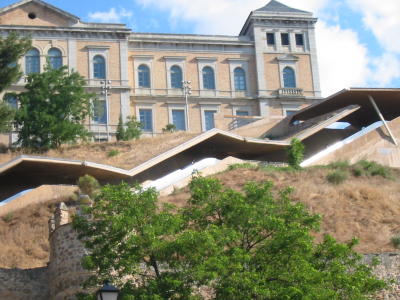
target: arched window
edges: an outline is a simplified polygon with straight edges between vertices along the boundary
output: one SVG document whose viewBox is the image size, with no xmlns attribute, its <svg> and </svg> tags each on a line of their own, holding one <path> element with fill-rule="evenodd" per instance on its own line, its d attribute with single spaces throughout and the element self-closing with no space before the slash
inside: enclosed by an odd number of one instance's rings
<svg viewBox="0 0 400 300">
<path fill-rule="evenodd" d="M 4 97 L 4 101 L 12 108 L 14 109 L 18 109 L 18 102 L 17 98 L 13 95 L 12 95 L 9 94 Z"/>
<path fill-rule="evenodd" d="M 93 77 L 97 79 L 105 79 L 106 77 L 106 72 L 105 61 L 104 57 L 100 55 L 96 55 L 93 59 Z"/>
<path fill-rule="evenodd" d="M 206 89 L 215 89 L 215 80 L 214 71 L 211 67 L 207 66 L 205 67 L 204 67 L 202 71 L 203 81 L 203 88 Z"/>
<path fill-rule="evenodd" d="M 40 55 L 39 51 L 35 48 L 32 48 L 32 49 L 28 51 L 25 57 L 25 73 L 28 74 L 35 73 L 39 73 L 40 71 Z"/>
<path fill-rule="evenodd" d="M 182 79 L 183 81 L 182 71 L 180 67 L 175 65 L 176 66 L 172 66 L 170 70 L 171 76 L 171 87 L 174 88 L 182 88 Z"/>
<path fill-rule="evenodd" d="M 138 84 L 140 88 L 150 88 L 150 70 L 148 66 L 143 64 L 138 67 Z"/>
<path fill-rule="evenodd" d="M 62 54 L 60 50 L 56 48 L 51 48 L 48 52 L 48 56 L 50 68 L 54 69 L 58 69 L 62 67 L 63 63 Z"/>
<path fill-rule="evenodd" d="M 237 67 L 234 71 L 234 84 L 235 90 L 240 91 L 245 91 L 246 89 L 246 77 L 245 72 L 243 68 Z"/>
<path fill-rule="evenodd" d="M 287 88 L 295 88 L 296 86 L 295 72 L 294 71 L 291 67 L 285 67 L 283 70 L 283 77 L 284 87 Z"/>
</svg>

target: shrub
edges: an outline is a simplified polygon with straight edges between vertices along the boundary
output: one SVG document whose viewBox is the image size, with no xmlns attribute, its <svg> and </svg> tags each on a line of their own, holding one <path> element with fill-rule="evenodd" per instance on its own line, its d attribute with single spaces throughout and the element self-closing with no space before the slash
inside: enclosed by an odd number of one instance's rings
<svg viewBox="0 0 400 300">
<path fill-rule="evenodd" d="M 126 135 L 124 126 L 123 122 L 122 117 L 120 114 L 118 125 L 117 128 L 116 137 L 117 141 L 125 140 L 124 139 L 125 135 L 125 133 Z"/>
<path fill-rule="evenodd" d="M 89 175 L 85 175 L 85 176 L 80 177 L 78 181 L 78 185 L 82 193 L 85 194 L 89 195 L 91 197 L 95 196 L 100 189 L 100 185 L 98 181 L 93 177 Z"/>
<path fill-rule="evenodd" d="M 9 212 L 11 213 L 9 213 L 2 217 L 2 220 L 7 223 L 11 222 L 14 216 L 13 217 L 13 213 Z"/>
<path fill-rule="evenodd" d="M 328 182 L 334 184 L 339 184 L 343 182 L 347 179 L 347 173 L 343 171 L 339 170 L 337 170 L 330 172 L 326 177 Z"/>
<path fill-rule="evenodd" d="M 112 150 L 111 150 L 107 153 L 107 157 L 108 157 L 110 158 L 115 156 L 119 154 L 119 151 L 115 149 Z"/>
<path fill-rule="evenodd" d="M 126 141 L 134 139 L 138 139 L 142 133 L 142 125 L 141 123 L 137 121 L 135 117 L 128 117 L 128 119 L 124 126 L 122 116 L 120 116 L 116 134 L 116 137 L 118 141 Z"/>
<path fill-rule="evenodd" d="M 350 165 L 348 161 L 339 161 L 331 163 L 328 166 L 329 168 L 334 169 L 339 169 L 343 170 L 348 169 Z"/>
<path fill-rule="evenodd" d="M 169 132 L 175 132 L 176 130 L 176 126 L 173 124 L 167 124 L 162 130 L 164 133 Z"/>
<path fill-rule="evenodd" d="M 250 163 L 246 162 L 244 163 L 240 163 L 229 165 L 228 170 L 233 170 L 245 168 L 248 169 L 256 169 L 257 167 L 257 165 Z"/>
<path fill-rule="evenodd" d="M 393 246 L 394 246 L 394 247 L 399 249 L 400 247 L 400 236 L 395 236 L 397 237 L 392 237 L 391 241 Z"/>
<path fill-rule="evenodd" d="M 359 169 L 361 170 L 356 172 L 359 173 L 361 172 L 368 176 L 380 176 L 384 178 L 392 178 L 391 169 L 378 163 L 373 161 L 369 161 L 363 160 L 358 162 L 355 164 L 354 169 Z"/>
<path fill-rule="evenodd" d="M 293 138 L 287 152 L 288 156 L 288 162 L 290 166 L 296 169 L 301 169 L 300 165 L 303 160 L 304 156 L 305 147 L 301 141 L 295 138 L 294 140 Z"/>
</svg>

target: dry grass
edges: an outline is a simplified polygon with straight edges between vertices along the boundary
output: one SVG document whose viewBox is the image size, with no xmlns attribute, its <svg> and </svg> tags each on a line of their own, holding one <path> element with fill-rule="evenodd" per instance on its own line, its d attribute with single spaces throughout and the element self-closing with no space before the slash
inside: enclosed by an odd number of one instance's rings
<svg viewBox="0 0 400 300">
<path fill-rule="evenodd" d="M 377 253 L 391 251 L 396 251 L 391 242 L 392 237 L 400 233 L 400 186 L 397 181 L 385 179 L 380 177 L 355 177 L 351 176 L 343 183 L 339 185 L 332 185 L 327 182 L 326 175 L 330 170 L 313 168 L 299 172 L 261 171 L 263 170 L 239 169 L 230 171 L 216 175 L 226 186 L 238 190 L 248 181 L 260 182 L 270 180 L 274 182 L 276 188 L 280 189 L 290 186 L 294 188 L 292 196 L 293 200 L 303 202 L 311 212 L 320 214 L 323 218 L 321 226 L 321 232 L 316 234 L 316 239 L 321 241 L 323 234 L 330 234 L 340 241 L 345 242 L 354 237 L 359 238 L 360 244 L 356 246 L 356 250 L 363 253 Z M 187 188 L 179 192 L 161 199 L 164 202 L 169 202 L 181 207 L 190 196 Z M 400 176 L 397 171 L 396 178 Z"/>
<path fill-rule="evenodd" d="M 85 160 L 98 163 L 111 165 L 125 169 L 130 169 L 162 153 L 171 149 L 196 136 L 198 134 L 192 134 L 184 132 L 177 132 L 161 134 L 155 137 L 144 137 L 138 140 L 123 142 L 97 143 L 92 143 L 77 145 L 65 146 L 59 150 L 51 150 L 40 154 L 34 153 L 29 153 L 22 151 L 17 151 L 0 155 L 0 164 L 6 162 L 15 157 L 23 154 L 27 154 L 51 157 L 72 159 L 79 160 Z M 108 154 L 111 150 L 118 151 L 117 155 L 110 157 Z"/>
<path fill-rule="evenodd" d="M 314 168 L 296 172 L 269 171 L 244 168 L 246 169 L 237 169 L 214 175 L 228 187 L 238 190 L 248 181 L 260 182 L 270 180 L 274 182 L 277 190 L 289 186 L 294 187 L 293 199 L 304 203 L 311 212 L 321 214 L 323 218 L 320 233 L 316 234 L 317 241 L 321 239 L 324 233 L 329 233 L 342 242 L 348 241 L 353 237 L 359 237 L 360 243 L 356 249 L 363 253 L 376 253 L 396 250 L 391 243 L 391 238 L 400 234 L 400 185 L 394 180 L 385 179 L 380 177 L 358 177 L 350 176 L 343 184 L 335 185 L 327 183 L 326 176 L 331 170 L 324 168 Z M 45 266 L 49 259 L 48 226 L 48 221 L 54 210 L 54 202 L 44 204 L 32 205 L 15 212 L 10 216 L 3 216 L 0 220 L 0 268 L 29 268 Z M 159 199 L 163 202 L 175 203 L 178 207 L 184 205 L 189 196 L 188 188 L 176 191 L 172 195 Z M 395 177 L 400 179 L 400 172 L 396 171 Z"/>
<path fill-rule="evenodd" d="M 0 237 L 1 241 L 0 256 L 0 268 L 32 268 L 45 266 L 49 259 L 48 221 L 55 209 L 55 202 L 50 202 L 46 204 L 37 204 L 25 207 L 25 208 L 0 218 Z"/>
</svg>

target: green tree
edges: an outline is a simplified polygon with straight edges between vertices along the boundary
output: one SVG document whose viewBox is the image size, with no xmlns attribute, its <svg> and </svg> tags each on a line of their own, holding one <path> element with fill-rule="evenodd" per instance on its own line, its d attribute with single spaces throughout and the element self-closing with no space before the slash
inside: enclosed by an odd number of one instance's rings
<svg viewBox="0 0 400 300">
<path fill-rule="evenodd" d="M 5 38 L 0 38 L 0 94 L 14 82 L 18 81 L 22 74 L 20 70 L 20 67 L 17 63 L 20 58 L 31 48 L 31 40 L 28 38 L 20 38 L 16 33 L 11 33 Z M 10 108 L 7 104 L 0 100 L 0 133 L 9 131 L 14 114 L 14 110 Z"/>
<path fill-rule="evenodd" d="M 128 120 L 123 125 L 122 116 L 120 116 L 116 134 L 116 137 L 118 141 L 128 141 L 130 140 L 137 139 L 141 136 L 142 132 L 141 127 L 142 129 L 142 125 L 141 123 L 137 121 L 135 117 L 128 117 Z"/>
<path fill-rule="evenodd" d="M 301 168 L 300 164 L 301 164 L 304 158 L 304 153 L 305 149 L 304 144 L 298 139 L 296 138 L 292 139 L 292 140 L 287 152 L 288 156 L 288 162 L 290 166 L 296 169 L 300 169 Z"/>
<path fill-rule="evenodd" d="M 20 105 L 15 118 L 16 122 L 20 127 L 18 142 L 22 147 L 37 149 L 58 148 L 61 144 L 69 142 L 75 142 L 79 139 L 86 139 L 89 135 L 83 124 L 86 119 L 90 114 L 91 110 L 90 99 L 94 96 L 86 92 L 84 87 L 85 81 L 83 77 L 76 72 L 69 73 L 66 66 L 56 69 L 52 69 L 47 65 L 45 72 L 28 75 L 25 91 L 15 96 L 18 98 Z"/>
<path fill-rule="evenodd" d="M 126 133 L 125 130 L 122 117 L 120 114 L 118 125 L 117 128 L 116 137 L 117 141 L 123 141 L 125 138 Z"/>
<path fill-rule="evenodd" d="M 91 287 L 108 278 L 122 289 L 123 299 L 202 299 L 199 288 L 207 286 L 214 299 L 319 299 L 323 300 L 368 299 L 370 295 L 386 286 L 385 282 L 374 277 L 371 267 L 361 263 L 361 256 L 353 251 L 355 240 L 345 244 L 337 243 L 331 236 L 326 236 L 324 241 L 318 244 L 312 239 L 311 232 L 319 228 L 320 216 L 308 213 L 302 204 L 290 201 L 290 188 L 276 193 L 271 182 L 262 184 L 248 183 L 241 192 L 226 188 L 217 180 L 195 176 L 190 184 L 191 195 L 186 207 L 180 209 L 158 204 L 155 190 L 132 189 L 126 184 L 104 187 L 91 206 L 84 209 L 92 218 L 79 217 L 74 218 L 74 225 L 91 254 L 85 257 L 83 266 L 95 272 L 87 283 Z M 134 279 L 139 285 L 134 284 Z"/>
</svg>

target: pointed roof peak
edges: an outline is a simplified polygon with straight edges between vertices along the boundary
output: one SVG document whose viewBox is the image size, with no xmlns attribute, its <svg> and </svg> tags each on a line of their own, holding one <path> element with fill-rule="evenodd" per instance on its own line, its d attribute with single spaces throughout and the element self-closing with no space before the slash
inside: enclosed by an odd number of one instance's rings
<svg viewBox="0 0 400 300">
<path fill-rule="evenodd" d="M 295 13 L 310 14 L 310 12 L 305 11 L 293 8 L 290 7 L 275 0 L 271 0 L 268 4 L 263 7 L 256 10 L 256 12 L 261 12 L 280 13 Z"/>
</svg>

